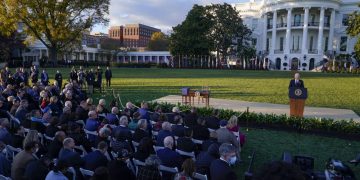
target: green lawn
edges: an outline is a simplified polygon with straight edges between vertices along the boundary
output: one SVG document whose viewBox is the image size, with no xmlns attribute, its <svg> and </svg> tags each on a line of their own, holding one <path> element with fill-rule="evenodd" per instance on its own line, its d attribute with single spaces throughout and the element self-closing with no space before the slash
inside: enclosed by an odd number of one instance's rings
<svg viewBox="0 0 360 180">
<path fill-rule="evenodd" d="M 121 96 L 123 103 L 129 100 L 131 101 L 152 100 L 167 95 L 180 93 L 180 88 L 186 86 L 198 89 L 202 86 L 210 86 L 213 97 L 219 98 L 284 104 L 288 104 L 287 91 L 289 80 L 292 76 L 292 72 L 282 72 L 272 71 L 268 72 L 260 71 L 215 70 L 189 70 L 167 69 L 132 69 L 122 68 L 120 69 L 113 69 L 113 75 L 112 86 Z M 256 152 L 255 168 L 260 166 L 264 162 L 272 160 L 279 160 L 283 151 L 288 151 L 295 155 L 302 154 L 314 157 L 316 161 L 315 164 L 315 169 L 323 171 L 325 167 L 325 163 L 330 157 L 342 160 L 345 162 L 355 157 L 357 153 L 360 153 L 360 142 L 353 142 L 334 138 L 330 138 L 292 133 L 255 129 L 251 129 L 248 131 L 243 130 L 247 137 L 247 142 L 242 152 L 243 164 L 236 168 L 239 177 L 243 177 L 243 174 L 249 163 L 249 157 L 254 149 Z M 345 74 L 329 74 L 305 72 L 301 74 L 306 86 L 309 91 L 309 97 L 307 101 L 307 105 L 314 106 L 351 109 L 360 114 L 360 76 L 356 76 Z M 67 78 L 69 69 L 59 69 L 63 72 L 63 76 Z M 360 167 L 352 168 L 360 178 Z M 101 95 L 110 98 L 111 94 L 108 92 Z M 49 69 L 52 75 L 55 69 Z M 99 94 L 95 95 L 98 99 Z"/>
<path fill-rule="evenodd" d="M 212 97 L 227 99 L 284 104 L 288 103 L 287 93 L 289 80 L 293 77 L 292 72 L 268 71 L 249 71 L 227 70 L 189 70 L 167 69 L 134 69 L 123 68 L 119 69 L 113 69 L 113 87 L 121 96 L 124 101 L 130 100 L 132 101 L 151 100 L 171 94 L 180 94 L 180 87 L 190 87 L 198 89 L 202 86 L 209 86 L 211 89 Z M 360 76 L 348 74 L 330 74 L 322 73 L 305 72 L 300 73 L 309 92 L 309 97 L 306 102 L 307 106 L 312 106 L 338 108 L 352 109 L 358 114 L 360 114 Z M 63 73 L 64 77 L 68 77 L 69 69 L 60 69 Z M 54 72 L 51 68 L 50 72 Z"/>
</svg>

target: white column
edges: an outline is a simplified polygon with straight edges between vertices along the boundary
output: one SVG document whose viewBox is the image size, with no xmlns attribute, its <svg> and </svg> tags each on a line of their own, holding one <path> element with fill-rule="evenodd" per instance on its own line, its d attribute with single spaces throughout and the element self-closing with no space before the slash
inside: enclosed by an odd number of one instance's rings
<svg viewBox="0 0 360 180">
<path fill-rule="evenodd" d="M 322 46 L 323 38 L 324 21 L 324 17 L 325 9 L 324 7 L 321 7 L 320 14 L 319 32 L 318 35 L 318 44 L 317 46 L 318 54 L 323 54 Z"/>
<path fill-rule="evenodd" d="M 277 16 L 277 12 L 278 11 L 274 10 L 273 15 L 273 23 L 272 32 L 272 36 L 271 47 L 270 54 L 274 54 L 274 53 L 276 46 L 276 28 Z"/>
<path fill-rule="evenodd" d="M 291 31 L 291 23 L 292 9 L 290 8 L 286 10 L 288 11 L 287 15 L 287 27 L 286 32 L 285 45 L 285 49 L 284 53 L 287 54 L 291 53 L 290 52 L 290 47 Z"/>
<path fill-rule="evenodd" d="M 156 56 L 156 59 L 158 65 L 159 63 L 159 56 Z"/>
<path fill-rule="evenodd" d="M 40 49 L 39 59 L 40 58 L 42 58 L 42 49 Z"/>
<path fill-rule="evenodd" d="M 85 60 L 89 61 L 89 54 L 90 53 L 86 52 L 87 59 Z"/>
<path fill-rule="evenodd" d="M 136 55 L 136 61 L 138 65 L 139 63 L 139 57 L 140 56 Z"/>
<path fill-rule="evenodd" d="M 266 12 L 264 15 L 264 19 L 263 17 L 264 21 L 263 36 L 263 51 L 266 51 L 267 37 L 267 27 L 268 29 L 267 24 L 267 20 L 268 16 Z"/>
<path fill-rule="evenodd" d="M 331 13 L 330 22 L 329 38 L 328 39 L 328 49 L 329 51 L 333 51 L 333 44 L 334 36 L 335 20 L 335 9 L 332 9 Z"/>
<path fill-rule="evenodd" d="M 308 38 L 308 24 L 309 14 L 309 10 L 310 8 L 308 7 L 303 8 L 305 9 L 304 22 L 302 42 L 302 54 L 307 54 L 308 52 L 307 42 Z"/>
<path fill-rule="evenodd" d="M 145 56 L 142 57 L 143 63 L 145 63 Z"/>
</svg>

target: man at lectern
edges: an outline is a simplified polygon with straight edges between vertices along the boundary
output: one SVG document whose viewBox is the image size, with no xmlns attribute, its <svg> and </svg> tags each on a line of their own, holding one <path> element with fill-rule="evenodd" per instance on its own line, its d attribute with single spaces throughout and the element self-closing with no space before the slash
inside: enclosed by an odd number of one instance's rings
<svg viewBox="0 0 360 180">
<path fill-rule="evenodd" d="M 299 73 L 295 73 L 294 77 L 295 78 L 291 80 L 289 86 L 289 88 L 293 87 L 304 88 L 304 83 L 301 79 L 300 81 L 300 75 Z"/>
</svg>

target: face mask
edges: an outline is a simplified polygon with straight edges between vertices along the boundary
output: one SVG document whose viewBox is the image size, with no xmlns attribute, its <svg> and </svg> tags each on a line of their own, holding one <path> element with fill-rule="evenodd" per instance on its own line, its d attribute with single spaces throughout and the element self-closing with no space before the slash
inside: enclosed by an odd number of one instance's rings
<svg viewBox="0 0 360 180">
<path fill-rule="evenodd" d="M 236 156 L 234 156 L 230 158 L 229 163 L 230 165 L 234 165 L 235 164 L 237 159 Z"/>
</svg>

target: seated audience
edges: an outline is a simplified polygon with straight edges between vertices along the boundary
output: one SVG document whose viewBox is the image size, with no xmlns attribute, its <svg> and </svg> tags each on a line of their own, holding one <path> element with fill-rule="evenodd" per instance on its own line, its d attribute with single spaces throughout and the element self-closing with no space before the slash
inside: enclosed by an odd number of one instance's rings
<svg viewBox="0 0 360 180">
<path fill-rule="evenodd" d="M 160 159 L 155 155 L 150 155 L 145 161 L 145 166 L 141 167 L 139 167 L 139 170 L 137 174 L 137 180 L 161 180 L 162 178 L 159 169 L 159 167 L 161 163 Z"/>
<path fill-rule="evenodd" d="M 170 167 L 177 167 L 179 170 L 180 168 L 182 163 L 182 159 L 180 155 L 180 154 L 173 150 L 172 150 L 174 146 L 174 141 L 173 137 L 169 136 L 168 135 L 165 139 L 164 137 L 164 148 L 157 151 L 157 153 L 156 153 L 160 159 L 163 165 Z"/>
<path fill-rule="evenodd" d="M 172 132 L 175 136 L 182 137 L 184 136 L 184 130 L 187 129 L 183 124 L 183 120 L 181 116 L 180 115 L 177 115 L 174 117 L 174 121 L 175 125 L 172 125 Z"/>
<path fill-rule="evenodd" d="M 169 136 L 173 137 L 173 141 L 175 141 L 175 139 L 173 133 L 171 131 L 171 124 L 168 122 L 164 122 L 162 125 L 162 130 L 160 130 L 157 136 L 156 143 L 157 141 L 156 145 L 159 146 L 164 146 L 164 141 L 165 137 Z"/>
<path fill-rule="evenodd" d="M 79 107 L 78 105 L 75 111 L 76 113 L 76 118 L 77 120 L 81 120 L 85 121 L 88 117 L 88 107 L 89 109 L 87 102 L 84 100 L 83 99 L 80 103 Z"/>
<path fill-rule="evenodd" d="M 65 138 L 63 142 L 63 148 L 60 150 L 58 159 L 66 162 L 68 166 L 73 167 L 81 167 L 84 163 L 83 159 L 80 156 L 80 154 L 74 151 L 75 143 L 73 139 L 71 138 Z"/>
<path fill-rule="evenodd" d="M 104 99 L 100 99 L 98 105 L 102 107 L 103 111 L 102 109 L 102 113 L 105 113 L 106 114 L 111 112 L 106 108 L 106 100 Z"/>
<path fill-rule="evenodd" d="M 172 113 L 168 113 L 167 116 L 168 123 L 169 122 L 172 124 L 176 124 L 175 120 L 174 122 L 176 116 L 179 116 L 177 115 L 181 116 L 179 107 L 176 107 L 176 106 L 172 108 Z"/>
<path fill-rule="evenodd" d="M 128 127 L 128 120 L 127 116 L 121 116 L 119 122 L 119 126 L 114 129 L 113 130 L 113 137 L 114 137 L 119 140 L 128 140 L 130 143 L 132 140 L 132 134 L 129 128 Z"/>
<path fill-rule="evenodd" d="M 157 122 L 159 118 L 162 113 L 162 109 L 161 106 L 157 105 L 154 110 L 154 113 L 150 116 L 152 117 L 150 117 L 152 121 Z"/>
<path fill-rule="evenodd" d="M 118 107 L 112 107 L 111 111 L 112 112 L 107 114 L 106 119 L 108 120 L 109 124 L 114 124 L 114 125 L 118 124 L 119 119 L 118 114 L 119 114 L 119 110 Z"/>
<path fill-rule="evenodd" d="M 128 167 L 126 162 L 130 155 L 128 151 L 127 150 L 123 150 L 120 152 L 118 152 L 117 157 L 116 159 L 109 162 L 107 168 L 108 166 L 110 180 L 116 180 L 120 178 L 121 176 L 121 179 L 134 180 L 136 179 L 135 175 Z"/>
<path fill-rule="evenodd" d="M 54 137 L 55 133 L 60 130 L 57 126 L 58 126 L 59 122 L 59 121 L 58 117 L 55 116 L 51 118 L 49 122 L 49 125 L 46 127 L 45 134 L 50 137 Z"/>
<path fill-rule="evenodd" d="M 245 141 L 245 135 L 240 132 L 240 129 L 238 125 L 238 117 L 234 115 L 229 119 L 227 126 L 227 129 L 232 132 L 238 133 L 237 137 L 238 137 L 240 145 L 241 145 L 241 147 L 244 145 Z"/>
<path fill-rule="evenodd" d="M 59 131 L 55 133 L 55 136 L 53 142 L 52 140 L 48 147 L 48 152 L 47 154 L 51 159 L 58 158 L 59 153 L 63 146 L 63 141 L 66 137 L 65 133 L 63 131 Z"/>
<path fill-rule="evenodd" d="M 38 160 L 33 160 L 27 164 L 29 165 L 26 166 L 25 175 L 26 179 L 29 180 L 41 180 L 45 179 L 50 170 L 52 169 L 53 165 L 52 159 L 46 156 L 44 156 Z"/>
<path fill-rule="evenodd" d="M 45 179 L 46 180 L 68 180 L 68 177 L 65 176 L 69 167 L 70 167 L 66 161 L 59 159 L 53 169 L 53 170 L 48 173 Z"/>
<path fill-rule="evenodd" d="M 192 126 L 193 132 L 193 138 L 199 140 L 208 140 L 210 136 L 210 133 L 208 129 L 205 124 L 206 124 L 206 122 L 204 118 L 198 118 L 196 121 L 198 122 Z"/>
<path fill-rule="evenodd" d="M 143 119 L 150 120 L 150 115 L 148 111 L 148 104 L 147 102 L 143 102 L 141 103 L 141 107 L 142 108 L 138 109 L 138 111 L 140 114 L 140 118 Z"/>
<path fill-rule="evenodd" d="M 15 113 L 15 117 L 20 120 L 22 126 L 23 125 L 24 127 L 28 127 L 30 126 L 29 124 L 31 123 L 27 123 L 26 120 L 26 116 L 29 112 L 27 108 L 28 108 L 28 104 L 29 105 L 27 100 L 25 99 L 24 99 L 20 101 L 20 105 L 16 111 Z"/>
<path fill-rule="evenodd" d="M 236 151 L 237 151 L 236 147 L 231 144 L 227 143 L 223 143 L 219 148 L 220 159 L 213 160 L 210 166 L 210 175 L 212 180 L 225 180 L 223 179 L 230 180 L 236 180 L 237 176 L 230 166 L 230 165 L 234 165 L 236 161 Z"/>
<path fill-rule="evenodd" d="M 197 123 L 198 118 L 197 111 L 196 107 L 192 107 L 190 110 L 190 113 L 185 116 L 184 121 L 185 126 L 189 127 L 190 128 L 191 128 L 199 123 Z"/>
<path fill-rule="evenodd" d="M 145 137 L 150 137 L 148 131 L 146 131 L 147 127 L 147 123 L 146 119 L 140 119 L 138 122 L 138 127 L 135 131 L 133 135 L 133 141 L 138 142 Z"/>
<path fill-rule="evenodd" d="M 8 130 L 10 124 L 8 119 L 6 118 L 0 118 L 0 141 L 4 142 L 5 144 L 10 145 L 12 144 L 12 136 Z"/>
<path fill-rule="evenodd" d="M 10 162 L 6 156 L 6 152 L 3 151 L 6 151 L 6 146 L 1 140 L 0 142 L 0 174 L 1 174 L 7 177 L 11 176 L 11 160 Z"/>
<path fill-rule="evenodd" d="M 33 155 L 35 153 L 36 153 L 39 147 L 38 146 L 38 142 L 34 141 L 29 141 L 31 142 L 26 142 L 26 144 L 24 146 L 24 150 L 23 150 L 20 152 L 14 157 L 11 169 L 11 178 L 15 180 L 21 179 L 25 179 L 25 169 L 29 162 L 36 159 Z"/>
<path fill-rule="evenodd" d="M 189 158 L 185 160 L 182 165 L 182 171 L 176 174 L 174 180 L 194 179 L 195 171 L 195 165 L 194 161 L 190 158 Z"/>
<path fill-rule="evenodd" d="M 105 167 L 97 167 L 99 168 L 95 169 L 93 176 L 89 179 L 91 180 L 108 180 L 109 178 L 109 172 L 107 168 Z"/>
<path fill-rule="evenodd" d="M 110 147 L 110 142 L 109 138 L 111 135 L 111 131 L 110 129 L 107 125 L 105 126 L 100 129 L 97 137 L 95 143 L 96 147 L 101 141 L 102 143 L 102 141 L 108 144 L 108 147 Z"/>
<path fill-rule="evenodd" d="M 239 142 L 234 134 L 226 128 L 227 125 L 227 121 L 225 120 L 221 120 L 220 124 L 220 128 L 217 130 L 216 131 L 217 135 L 217 139 L 219 143 L 229 143 L 233 145 L 238 149 L 240 148 Z"/>
<path fill-rule="evenodd" d="M 151 138 L 149 137 L 143 137 L 140 142 L 138 148 L 137 146 L 137 151 L 134 153 L 133 158 L 139 160 L 143 162 L 145 162 L 145 159 L 149 157 L 151 154 L 155 154 L 154 147 L 153 149 L 153 144 L 154 144 Z"/>
<path fill-rule="evenodd" d="M 33 141 L 37 142 L 38 146 L 37 144 L 38 149 L 36 153 L 33 153 L 38 157 L 40 157 L 46 153 L 46 146 L 45 148 L 43 144 L 41 144 L 41 143 L 38 131 L 34 130 L 30 130 L 25 137 L 24 141 L 23 142 L 23 146 L 24 148 L 26 144 Z"/>
<path fill-rule="evenodd" d="M 212 179 L 210 177 L 210 166 L 213 161 L 219 158 L 219 145 L 216 143 L 212 144 L 211 144 L 207 150 L 202 152 L 197 156 L 195 164 L 196 164 L 196 168 L 198 173 L 202 174 L 206 174 L 208 177 L 208 179 Z"/>
<path fill-rule="evenodd" d="M 192 129 L 185 129 L 184 132 L 185 136 L 183 137 L 179 137 L 177 140 L 177 149 L 187 152 L 195 152 L 197 150 L 196 145 L 192 140 L 192 136 L 193 132 Z"/>
<path fill-rule="evenodd" d="M 107 143 L 102 141 L 97 145 L 97 149 L 94 151 L 88 154 L 83 157 L 84 163 L 83 167 L 88 170 L 94 171 L 97 168 L 102 166 L 106 166 L 108 162 L 107 158 L 105 155 L 106 152 L 107 154 L 108 147 Z"/>
<path fill-rule="evenodd" d="M 139 112 L 135 112 L 133 115 L 133 119 L 132 117 L 131 121 L 128 126 L 129 126 L 129 129 L 134 130 L 138 127 L 138 121 L 139 121 L 141 116 Z"/>
<path fill-rule="evenodd" d="M 12 136 L 12 141 L 11 146 L 15 147 L 16 148 L 23 148 L 23 142 L 25 138 L 25 131 L 23 127 L 24 126 L 15 126 L 14 128 L 14 132 L 15 132 Z"/>
<path fill-rule="evenodd" d="M 210 133 L 210 138 L 207 140 L 203 141 L 203 142 L 201 146 L 203 148 L 200 148 L 204 151 L 208 151 L 206 150 L 210 147 L 209 146 L 215 143 L 219 145 L 217 146 L 220 146 L 222 144 L 218 142 L 217 137 L 217 133 L 214 131 Z"/>
<path fill-rule="evenodd" d="M 206 126 L 211 129 L 214 129 L 215 130 L 219 128 L 220 121 L 219 116 L 220 112 L 219 114 L 219 110 L 215 109 L 214 109 L 211 116 L 206 118 Z"/>
</svg>

